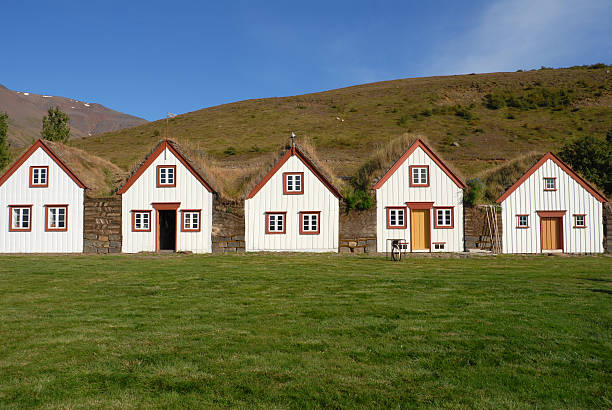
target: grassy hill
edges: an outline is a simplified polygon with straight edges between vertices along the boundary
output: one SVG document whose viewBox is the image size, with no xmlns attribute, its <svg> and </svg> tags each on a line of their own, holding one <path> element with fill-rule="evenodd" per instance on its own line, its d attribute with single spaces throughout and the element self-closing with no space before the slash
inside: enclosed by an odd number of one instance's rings
<svg viewBox="0 0 612 410">
<path fill-rule="evenodd" d="M 298 96 L 249 100 L 208 108 L 184 114 L 170 120 L 170 136 L 205 152 L 218 167 L 250 173 L 265 159 L 273 155 L 293 131 L 301 138 L 306 138 L 316 147 L 320 159 L 339 176 L 350 176 L 369 158 L 375 149 L 398 137 L 408 134 L 425 137 L 437 151 L 466 177 L 470 177 L 510 159 L 532 152 L 542 152 L 556 149 L 566 141 L 586 134 L 603 136 L 612 126 L 612 81 L 611 66 L 599 65 L 559 69 L 543 69 L 524 72 L 479 74 L 393 80 Z M 74 145 L 107 159 L 125 169 L 133 167 L 165 135 L 165 119 L 134 127 L 74 141 Z"/>
</svg>

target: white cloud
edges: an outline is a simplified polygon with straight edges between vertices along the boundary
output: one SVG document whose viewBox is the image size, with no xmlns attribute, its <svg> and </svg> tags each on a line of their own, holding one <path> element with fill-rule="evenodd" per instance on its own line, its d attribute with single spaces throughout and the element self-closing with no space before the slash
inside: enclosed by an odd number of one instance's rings
<svg viewBox="0 0 612 410">
<path fill-rule="evenodd" d="M 479 23 L 465 34 L 456 37 L 438 50 L 432 71 L 438 74 L 452 74 L 476 72 L 510 71 L 522 68 L 538 68 L 542 65 L 551 66 L 593 63 L 598 61 L 582 61 L 588 54 L 606 57 L 612 61 L 610 45 L 612 39 L 609 24 L 612 13 L 612 2 L 605 0 L 502 0 L 490 4 L 479 16 Z"/>
</svg>

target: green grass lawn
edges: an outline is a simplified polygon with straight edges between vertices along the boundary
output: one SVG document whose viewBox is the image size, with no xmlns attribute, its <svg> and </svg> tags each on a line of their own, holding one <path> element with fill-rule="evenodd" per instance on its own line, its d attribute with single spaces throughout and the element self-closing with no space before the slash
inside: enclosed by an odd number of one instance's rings
<svg viewBox="0 0 612 410">
<path fill-rule="evenodd" d="M 248 255 L 224 256 L 0 256 L 0 408 L 45 407 L 57 408 L 122 407 L 416 407 L 612 407 L 612 257 L 489 257 L 462 259 L 415 258 L 396 264 L 383 258 L 330 255 Z"/>
</svg>

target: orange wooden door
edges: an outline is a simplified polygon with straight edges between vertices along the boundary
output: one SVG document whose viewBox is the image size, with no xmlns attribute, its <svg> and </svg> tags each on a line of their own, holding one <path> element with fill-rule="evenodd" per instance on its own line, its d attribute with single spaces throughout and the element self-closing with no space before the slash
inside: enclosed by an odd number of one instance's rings
<svg viewBox="0 0 612 410">
<path fill-rule="evenodd" d="M 430 231 L 429 210 L 411 210 L 411 228 L 412 246 L 412 250 L 426 250 L 430 249 Z"/>
<path fill-rule="evenodd" d="M 562 243 L 561 218 L 555 217 L 541 217 L 541 234 L 542 250 L 558 250 L 562 249 Z"/>
</svg>

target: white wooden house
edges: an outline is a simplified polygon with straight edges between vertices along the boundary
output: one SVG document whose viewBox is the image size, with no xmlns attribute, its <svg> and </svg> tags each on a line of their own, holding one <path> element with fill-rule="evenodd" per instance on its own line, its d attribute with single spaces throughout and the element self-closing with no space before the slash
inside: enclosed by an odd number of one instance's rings
<svg viewBox="0 0 612 410">
<path fill-rule="evenodd" d="M 402 240 L 407 251 L 414 252 L 460 252 L 464 250 L 463 197 L 464 182 L 452 172 L 422 140 L 418 138 L 373 187 L 376 192 L 377 210 L 377 252 L 386 252 L 391 250 L 392 240 Z"/>
<path fill-rule="evenodd" d="M 168 251 L 190 251 L 196 253 L 212 252 L 212 216 L 214 191 L 184 156 L 173 142 L 164 139 L 136 170 L 117 193 L 122 196 L 122 252 L 126 253 Z"/>
<path fill-rule="evenodd" d="M 505 192 L 497 200 L 502 209 L 502 243 L 503 253 L 529 253 L 552 252 L 581 253 L 603 253 L 603 205 L 608 200 L 592 186 L 553 154 L 549 152 L 545 155 Z"/>
<path fill-rule="evenodd" d="M 84 193 L 86 186 L 43 140 L 38 140 L 0 177 L 0 253 L 62 253 L 83 252 Z"/>
<path fill-rule="evenodd" d="M 292 147 L 263 179 L 250 192 L 245 202 L 245 239 L 247 251 L 334 252 L 338 252 L 339 232 L 339 210 L 341 194 L 313 163 L 296 147 Z"/>
</svg>

